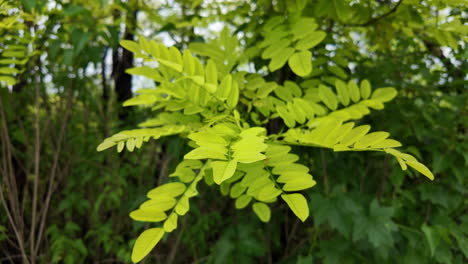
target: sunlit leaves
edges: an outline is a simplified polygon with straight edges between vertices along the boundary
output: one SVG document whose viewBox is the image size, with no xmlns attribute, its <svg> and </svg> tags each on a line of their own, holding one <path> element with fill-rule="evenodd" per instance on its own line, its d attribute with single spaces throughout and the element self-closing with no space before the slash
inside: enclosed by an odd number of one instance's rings
<svg viewBox="0 0 468 264">
<path fill-rule="evenodd" d="M 190 198 L 198 195 L 197 184 L 202 178 L 209 186 L 218 187 L 222 195 L 235 199 L 235 207 L 240 210 L 249 206 L 262 222 L 268 222 L 271 217 L 270 205 L 279 200 L 284 201 L 290 209 L 302 222 L 309 217 L 309 205 L 304 195 L 297 192 L 312 188 L 317 184 L 306 165 L 298 163 L 300 157 L 290 152 L 291 148 L 283 144 L 328 148 L 334 151 L 378 151 L 393 155 L 404 171 L 409 166 L 429 178 L 434 179 L 429 169 L 410 155 L 396 150 L 402 143 L 389 138 L 389 133 L 381 131 L 371 133 L 368 125 L 356 125 L 348 120 L 357 120 L 370 113 L 370 109 L 380 109 L 397 95 L 396 89 L 389 87 L 372 90 L 370 81 L 349 80 L 349 72 L 344 69 L 349 63 L 343 54 L 334 55 L 332 63 L 315 58 L 310 50 L 326 39 L 326 33 L 319 30 L 320 26 L 311 17 L 292 16 L 288 17 L 273 17 L 264 24 L 262 34 L 264 38 L 255 51 L 246 57 L 259 56 L 271 73 L 288 65 L 291 72 L 305 80 L 300 83 L 294 82 L 295 78 L 288 78 L 279 84 L 269 76 L 245 71 L 231 70 L 239 62 L 249 62 L 236 56 L 237 46 L 227 28 L 223 30 L 219 41 L 188 44 L 195 53 L 204 57 L 195 56 L 187 49 L 182 52 L 174 47 L 167 48 L 161 43 L 140 38 L 138 42 L 123 42 L 122 45 L 144 61 L 157 63 L 157 67 L 142 66 L 129 69 L 128 73 L 148 77 L 157 83 L 157 89 L 142 89 L 140 94 L 125 102 L 124 106 L 137 105 L 162 112 L 158 116 L 139 125 L 146 128 L 124 131 L 104 140 L 98 147 L 99 151 L 115 146 L 120 152 L 126 147 L 128 151 L 134 151 L 151 138 L 157 139 L 162 136 L 178 134 L 189 139 L 189 146 L 194 148 L 184 155 L 184 159 L 170 176 L 172 181 L 147 192 L 150 199 L 129 215 L 136 221 L 161 222 L 156 242 L 148 241 L 149 245 L 156 244 L 164 232 L 171 232 L 177 228 L 178 218 L 188 213 L 190 209 Z M 376 215 L 382 212 L 388 215 L 387 209 L 373 203 L 370 209 L 370 216 L 356 221 L 362 224 L 367 224 L 376 230 L 380 230 L 370 218 L 382 219 L 390 223 L 385 240 L 394 228 L 388 216 L 382 218 Z M 357 240 L 363 238 L 361 225 L 352 227 L 339 227 L 342 234 Z M 284 123 L 283 130 L 277 134 L 266 129 L 264 125 L 279 117 Z M 384 238 L 368 233 L 367 238 L 375 246 L 384 244 Z M 301 1 L 287 7 L 288 11 L 301 10 L 308 3 Z M 336 13 L 343 21 L 350 19 L 348 11 L 342 10 Z M 340 226 L 340 218 L 335 216 L 331 217 L 333 227 Z M 138 254 L 140 259 L 149 252 L 145 249 Z M 343 6 L 344 1 L 334 1 L 332 5 Z M 335 76 L 321 76 L 324 70 Z"/>
<path fill-rule="evenodd" d="M 326 33 L 322 31 L 316 31 L 317 25 L 313 18 L 303 17 L 292 19 L 283 25 L 284 19 L 280 17 L 273 17 L 264 25 L 264 40 L 259 45 L 263 50 L 260 56 L 264 59 L 271 59 L 268 66 L 270 71 L 275 71 L 284 66 L 287 62 L 295 74 L 302 77 L 308 75 L 312 70 L 311 53 L 309 50 L 325 39 Z M 290 3 L 287 7 L 291 7 Z"/>
<path fill-rule="evenodd" d="M 242 163 L 252 163 L 261 160 L 265 159 L 265 156 L 262 154 L 268 146 L 264 143 L 265 139 L 266 129 L 259 127 L 255 127 L 245 130 L 240 133 L 240 139 L 232 145 L 233 154 L 233 158 Z"/>
</svg>

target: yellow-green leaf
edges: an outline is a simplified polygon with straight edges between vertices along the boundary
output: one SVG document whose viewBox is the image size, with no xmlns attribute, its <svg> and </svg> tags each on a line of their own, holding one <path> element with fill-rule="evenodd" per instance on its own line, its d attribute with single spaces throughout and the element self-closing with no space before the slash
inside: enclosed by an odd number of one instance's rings
<svg viewBox="0 0 468 264">
<path fill-rule="evenodd" d="M 358 102 L 360 99 L 360 92 L 359 88 L 355 82 L 351 80 L 348 83 L 348 88 L 349 94 L 353 102 Z"/>
<path fill-rule="evenodd" d="M 252 197 L 248 195 L 243 195 L 236 199 L 235 204 L 236 209 L 240 209 L 244 208 L 249 204 L 252 199 Z"/>
<path fill-rule="evenodd" d="M 284 185 L 282 189 L 285 191 L 297 191 L 307 189 L 312 187 L 316 185 L 316 181 L 311 177 L 305 177 L 303 178 L 295 179 L 291 181 L 289 181 Z"/>
<path fill-rule="evenodd" d="M 365 80 L 362 80 L 360 85 L 361 97 L 364 99 L 368 99 L 371 93 L 371 87 L 370 83 L 367 79 L 363 79 Z"/>
<path fill-rule="evenodd" d="M 158 195 L 153 199 L 149 199 L 151 200 L 146 201 L 140 205 L 140 208 L 145 209 L 143 208 L 148 208 L 161 211 L 166 211 L 172 208 L 173 208 L 176 203 L 176 202 L 175 198 L 171 196 L 162 195 Z"/>
<path fill-rule="evenodd" d="M 182 194 L 186 189 L 186 185 L 182 183 L 178 182 L 170 182 L 172 183 L 167 183 L 159 186 L 149 191 L 147 194 L 148 197 L 156 199 L 156 197 L 167 196 L 176 197 Z"/>
<path fill-rule="evenodd" d="M 378 132 L 373 132 L 366 135 L 361 138 L 354 144 L 354 148 L 358 149 L 370 147 L 374 144 L 376 144 L 386 139 L 389 135 L 389 133 L 387 132 L 380 131 Z"/>
<path fill-rule="evenodd" d="M 140 53 L 140 46 L 135 41 L 127 40 L 121 40 L 120 43 L 121 46 L 130 51 L 134 53 Z"/>
<path fill-rule="evenodd" d="M 232 86 L 232 76 L 229 74 L 223 78 L 219 87 L 216 92 L 216 97 L 222 100 L 226 100 L 229 96 L 231 94 Z"/>
<path fill-rule="evenodd" d="M 298 52 L 295 53 L 289 58 L 288 63 L 291 68 L 293 72 L 299 76 L 303 77 L 309 74 L 312 70 L 312 64 L 311 59 L 312 55 L 310 51 L 306 50 Z"/>
<path fill-rule="evenodd" d="M 302 194 L 296 193 L 292 194 L 285 194 L 281 195 L 281 198 L 285 201 L 296 216 L 303 222 L 308 218 L 309 214 L 309 208 L 307 202 L 305 198 Z"/>
<path fill-rule="evenodd" d="M 152 228 L 143 232 L 137 239 L 135 243 L 132 251 L 131 260 L 135 263 L 141 261 L 157 244 L 162 238 L 165 232 L 162 228 Z"/>
<path fill-rule="evenodd" d="M 215 161 L 211 162 L 211 165 L 213 169 L 213 178 L 214 180 L 218 185 L 225 181 L 233 176 L 237 166 L 237 161 L 235 160 L 231 160 L 229 161 Z"/>
<path fill-rule="evenodd" d="M 291 44 L 291 40 L 287 38 L 285 38 L 271 44 L 270 46 L 263 51 L 261 55 L 262 59 L 266 59 L 271 58 L 282 52 L 285 49 Z"/>
<path fill-rule="evenodd" d="M 167 217 L 166 213 L 160 210 L 148 208 L 141 208 L 131 212 L 130 215 L 131 218 L 136 221 L 151 222 L 159 222 L 163 220 Z"/>
<path fill-rule="evenodd" d="M 235 80 L 232 84 L 231 91 L 226 101 L 227 105 L 231 108 L 235 108 L 237 105 L 239 98 L 239 89 L 238 85 L 236 81 Z"/>
<path fill-rule="evenodd" d="M 98 153 L 100 151 L 102 151 L 111 147 L 115 146 L 117 144 L 114 141 L 110 140 L 105 140 L 100 144 L 98 145 L 97 149 Z"/>
<path fill-rule="evenodd" d="M 422 174 L 427 177 L 431 180 L 434 180 L 434 176 L 430 170 L 423 164 L 417 161 L 406 161 L 406 164 L 413 168 Z"/>
<path fill-rule="evenodd" d="M 341 80 L 336 80 L 335 82 L 335 86 L 338 94 L 338 98 L 341 103 L 345 106 L 348 106 L 350 101 L 348 90 L 346 83 Z"/>
<path fill-rule="evenodd" d="M 395 88 L 391 87 L 385 87 L 387 88 L 382 88 L 376 89 L 373 93 L 371 97 L 371 99 L 377 100 L 381 102 L 386 102 L 390 101 L 395 98 L 397 94 L 397 90 Z"/>
<path fill-rule="evenodd" d="M 314 47 L 324 40 L 326 36 L 326 33 L 322 31 L 315 31 L 309 34 L 308 34 L 303 38 L 296 43 L 295 48 L 299 50 L 306 50 L 310 49 Z"/>
<path fill-rule="evenodd" d="M 318 94 L 320 98 L 324 103 L 327 107 L 333 110 L 336 110 L 338 106 L 338 103 L 336 95 L 333 93 L 329 87 L 322 85 L 320 85 L 319 88 Z"/>
<path fill-rule="evenodd" d="M 165 232 L 171 232 L 177 228 L 178 215 L 174 213 L 172 213 L 166 220 L 163 225 L 163 228 Z"/>
<path fill-rule="evenodd" d="M 190 207 L 189 202 L 189 198 L 185 195 L 181 197 L 174 209 L 177 214 L 180 215 L 184 215 L 188 212 Z"/>
<path fill-rule="evenodd" d="M 271 211 L 269 207 L 264 203 L 256 202 L 258 203 L 254 203 L 252 207 L 255 213 L 259 218 L 262 222 L 268 222 L 270 219 L 271 215 Z"/>
<path fill-rule="evenodd" d="M 290 56 L 294 53 L 294 49 L 289 47 L 289 48 L 284 49 L 280 52 L 274 56 L 272 58 L 268 66 L 270 71 L 273 72 L 279 69 L 284 66 L 284 65 L 288 60 Z"/>
</svg>

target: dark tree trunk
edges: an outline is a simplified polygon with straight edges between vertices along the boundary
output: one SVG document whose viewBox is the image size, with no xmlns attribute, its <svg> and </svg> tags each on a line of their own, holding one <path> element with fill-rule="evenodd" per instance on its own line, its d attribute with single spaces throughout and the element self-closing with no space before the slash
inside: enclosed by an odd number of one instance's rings
<svg viewBox="0 0 468 264">
<path fill-rule="evenodd" d="M 118 45 L 114 50 L 112 55 L 113 61 L 113 69 L 112 74 L 114 81 L 114 86 L 117 97 L 117 102 L 119 106 L 118 114 L 119 120 L 124 121 L 128 119 L 129 113 L 129 109 L 121 107 L 121 104 L 132 96 L 132 76 L 124 72 L 129 68 L 133 67 L 133 62 L 134 58 L 133 53 L 123 48 L 122 46 Z M 136 17 L 137 11 L 133 10 L 128 12 L 125 22 L 125 32 L 122 39 L 129 40 L 134 40 L 134 34 L 136 27 Z M 120 12 L 117 11 L 114 15 L 115 20 L 120 16 Z"/>
</svg>

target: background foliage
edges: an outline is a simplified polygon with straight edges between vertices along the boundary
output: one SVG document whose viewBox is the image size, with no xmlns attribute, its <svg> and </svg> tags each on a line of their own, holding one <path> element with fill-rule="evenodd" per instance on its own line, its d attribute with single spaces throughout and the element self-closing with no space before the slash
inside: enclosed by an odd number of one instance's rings
<svg viewBox="0 0 468 264">
<path fill-rule="evenodd" d="M 302 224 L 283 202 L 272 207 L 271 222 L 264 224 L 249 210 L 236 210 L 232 199 L 221 195 L 217 190 L 200 185 L 200 197 L 191 200 L 190 217 L 180 217 L 178 229 L 164 239 L 147 259 L 148 263 L 463 263 L 468 260 L 467 178 L 468 150 L 467 137 L 467 25 L 466 1 L 458 0 L 348 1 L 344 0 L 292 1 L 68 1 L 0 0 L 0 148 L 1 168 L 0 261 L 10 263 L 127 263 L 136 237 L 147 225 L 132 221 L 127 215 L 145 200 L 144 193 L 164 182 L 189 150 L 184 139 L 173 136 L 149 142 L 133 153 L 96 152 L 96 146 L 105 138 L 120 130 L 134 127 L 152 115 L 147 109 L 120 107 L 137 89 L 153 87 L 153 83 L 142 77 L 132 77 L 124 71 L 143 62 L 118 45 L 119 40 L 156 39 L 182 50 L 189 48 L 196 53 L 207 57 L 221 45 L 222 34 L 239 38 L 245 60 L 239 63 L 245 70 L 262 74 L 264 78 L 281 84 L 288 80 L 301 83 L 305 80 L 293 73 L 287 63 L 271 73 L 268 68 L 271 59 L 261 56 L 264 31 L 260 30 L 269 18 L 302 9 L 302 15 L 316 19 L 317 29 L 326 33 L 325 39 L 312 49 L 313 79 L 333 85 L 335 80 L 368 79 L 373 87 L 395 87 L 400 94 L 382 109 L 364 117 L 361 122 L 371 124 L 374 129 L 387 131 L 404 144 L 403 150 L 424 161 L 435 175 L 435 182 L 430 182 L 413 171 L 401 171 L 396 161 L 377 153 L 336 153 L 323 149 L 294 147 L 292 151 L 300 156 L 300 162 L 308 166 L 318 185 L 302 193 L 309 200 L 310 218 Z M 280 131 L 285 125 L 279 121 L 267 126 Z M 209 43 L 211 48 L 204 51 L 199 43 Z M 228 63 L 234 55 L 225 53 Z"/>
</svg>

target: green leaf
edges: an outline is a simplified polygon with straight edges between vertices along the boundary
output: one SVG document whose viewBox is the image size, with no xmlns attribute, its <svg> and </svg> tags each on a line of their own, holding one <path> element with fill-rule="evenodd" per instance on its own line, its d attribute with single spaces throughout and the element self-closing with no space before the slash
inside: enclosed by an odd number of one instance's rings
<svg viewBox="0 0 468 264">
<path fill-rule="evenodd" d="M 172 213 L 166 220 L 163 225 L 163 228 L 165 232 L 171 232 L 177 228 L 178 215 L 174 213 Z"/>
<path fill-rule="evenodd" d="M 125 146 L 125 142 L 124 141 L 120 141 L 117 145 L 117 152 L 119 152 L 119 153 L 123 150 Z"/>
<path fill-rule="evenodd" d="M 424 223 L 421 227 L 421 229 L 424 234 L 426 238 L 427 243 L 428 242 L 431 255 L 431 257 L 434 256 L 435 250 L 436 247 L 439 241 L 439 240 L 436 234 L 434 233 L 433 228 L 432 228 L 428 226 Z"/>
<path fill-rule="evenodd" d="M 282 189 L 285 191 L 289 192 L 290 191 L 298 191 L 307 189 L 312 187 L 316 185 L 315 179 L 314 181 L 312 177 L 304 177 L 302 178 L 296 179 L 289 181 L 284 185 Z"/>
<path fill-rule="evenodd" d="M 141 49 L 139 45 L 139 44 L 134 41 L 128 40 L 121 40 L 120 43 L 121 46 L 130 51 L 133 53 L 140 53 Z"/>
<path fill-rule="evenodd" d="M 291 164 L 287 164 L 274 167 L 272 171 L 274 175 L 275 174 L 280 175 L 286 173 L 291 173 L 295 172 L 300 173 L 307 173 L 309 170 L 309 168 L 301 164 L 298 164 L 295 163 Z"/>
<path fill-rule="evenodd" d="M 387 132 L 373 132 L 366 135 L 361 138 L 355 143 L 354 148 L 360 149 L 363 148 L 370 147 L 374 144 L 376 144 L 386 139 L 389 135 L 389 133 Z"/>
<path fill-rule="evenodd" d="M 303 77 L 311 73 L 312 69 L 312 64 L 311 59 L 312 55 L 310 51 L 306 50 L 298 52 L 295 53 L 289 58 L 288 63 L 293 72 L 299 76 Z"/>
<path fill-rule="evenodd" d="M 335 8 L 336 13 L 340 21 L 345 22 L 349 19 L 350 19 L 352 14 L 351 11 L 350 7 L 346 1 L 344 0 L 333 0 L 333 1 Z"/>
<path fill-rule="evenodd" d="M 150 67 L 146 66 L 139 66 L 141 67 L 136 67 L 130 68 L 126 70 L 126 73 L 134 75 L 138 75 L 143 76 L 158 82 L 162 82 L 164 80 L 160 73 L 156 70 Z"/>
<path fill-rule="evenodd" d="M 269 207 L 264 203 L 256 202 L 258 203 L 254 203 L 252 207 L 255 213 L 259 218 L 262 222 L 268 222 L 270 219 L 271 215 L 271 211 Z"/>
<path fill-rule="evenodd" d="M 272 181 L 271 183 L 263 187 L 258 194 L 256 198 L 261 201 L 269 201 L 274 199 L 282 193 L 282 192 L 280 189 L 276 188 L 274 183 Z"/>
<path fill-rule="evenodd" d="M 141 208 L 131 212 L 130 215 L 131 218 L 136 221 L 151 222 L 159 222 L 165 219 L 166 219 L 167 216 L 165 212 L 156 209 L 148 208 Z"/>
<path fill-rule="evenodd" d="M 9 75 L 18 73 L 19 71 L 18 69 L 9 67 L 0 67 L 0 74 L 7 74 Z"/>
<path fill-rule="evenodd" d="M 211 162 L 211 166 L 213 169 L 213 178 L 215 182 L 219 185 L 226 180 L 232 177 L 233 176 L 237 166 L 237 161 L 235 160 L 231 160 L 227 162 L 225 161 L 215 161 Z"/>
<path fill-rule="evenodd" d="M 271 44 L 268 48 L 265 49 L 261 55 L 261 58 L 264 59 L 272 58 L 278 54 L 282 52 L 284 52 L 285 49 L 288 48 L 291 43 L 291 40 L 287 38 L 285 38 Z"/>
<path fill-rule="evenodd" d="M 144 209 L 146 208 L 154 210 L 165 211 L 166 211 L 172 208 L 176 205 L 176 200 L 175 198 L 170 196 L 159 195 L 154 198 L 147 201 L 146 201 L 140 205 L 140 208 Z"/>
<path fill-rule="evenodd" d="M 352 101 L 356 103 L 357 102 L 360 100 L 360 92 L 359 88 L 355 82 L 351 80 L 348 83 L 348 89 L 350 97 L 352 100 Z"/>
<path fill-rule="evenodd" d="M 162 238 L 165 233 L 162 228 L 152 228 L 143 232 L 137 239 L 135 243 L 132 251 L 131 260 L 135 263 L 141 261 L 157 244 Z"/>
<path fill-rule="evenodd" d="M 349 105 L 350 100 L 348 91 L 347 86 L 345 82 L 341 80 L 336 80 L 335 82 L 335 86 L 338 94 L 338 98 L 342 105 L 347 106 Z"/>
<path fill-rule="evenodd" d="M 399 142 L 395 140 L 391 139 L 386 139 L 377 143 L 374 143 L 369 147 L 374 148 L 393 148 L 402 146 L 403 145 Z"/>
<path fill-rule="evenodd" d="M 101 144 L 97 146 L 97 151 L 99 152 L 114 146 L 117 144 L 111 140 L 104 140 Z"/>
<path fill-rule="evenodd" d="M 231 148 L 233 151 L 233 155 L 234 159 L 241 163 L 251 163 L 265 159 L 265 155 L 261 153 L 266 150 L 267 146 L 264 142 L 266 132 L 265 128 L 259 127 L 253 127 L 248 129 L 244 130 L 240 133 L 241 139 L 234 143 Z"/>
<path fill-rule="evenodd" d="M 126 143 L 127 150 L 130 152 L 134 152 L 133 151 L 135 147 L 135 142 L 133 138 L 131 138 L 127 140 Z"/>
<path fill-rule="evenodd" d="M 146 105 L 150 105 L 154 104 L 157 100 L 157 99 L 154 95 L 146 94 L 142 94 L 129 99 L 123 102 L 123 106 L 125 107 L 127 106 Z"/>
<path fill-rule="evenodd" d="M 252 197 L 244 194 L 236 199 L 235 204 L 236 209 L 240 209 L 244 208 L 249 204 L 252 199 Z"/>
<path fill-rule="evenodd" d="M 0 76 L 0 81 L 2 81 L 6 83 L 8 85 L 14 85 L 16 83 L 16 79 L 10 76 Z"/>
<path fill-rule="evenodd" d="M 188 76 L 191 76 L 195 74 L 195 63 L 192 55 L 190 51 L 188 49 L 184 51 L 182 57 L 183 63 L 183 67 L 185 74 L 186 72 Z"/>
<path fill-rule="evenodd" d="M 188 212 L 190 207 L 189 202 L 189 197 L 184 195 L 184 196 L 181 197 L 174 209 L 177 214 L 180 215 L 184 215 Z"/>
<path fill-rule="evenodd" d="M 281 198 L 285 201 L 296 216 L 303 222 L 308 218 L 309 214 L 309 208 L 307 202 L 305 198 L 302 194 L 295 193 L 293 194 L 285 194 L 281 195 Z"/>
<path fill-rule="evenodd" d="M 233 198 L 237 198 L 243 194 L 246 189 L 246 187 L 242 186 L 240 182 L 239 182 L 235 184 L 231 187 L 230 193 L 230 197 Z M 232 177 L 231 179 L 233 179 Z"/>
<path fill-rule="evenodd" d="M 285 106 L 277 106 L 276 110 L 287 126 L 290 127 L 290 128 L 295 126 L 295 119 L 293 115 L 289 112 Z"/>
<path fill-rule="evenodd" d="M 364 126 L 359 126 L 352 129 L 339 143 L 345 146 L 348 146 L 359 140 L 361 138 L 366 134 L 367 134 L 370 129 L 370 126 L 368 125 L 362 125 Z"/>
<path fill-rule="evenodd" d="M 227 149 L 225 147 L 221 146 L 217 146 L 211 145 L 213 146 L 204 147 L 200 147 L 193 150 L 188 153 L 184 156 L 184 159 L 209 159 L 209 158 L 213 159 L 217 159 L 226 160 Z"/>
<path fill-rule="evenodd" d="M 216 92 L 217 86 L 218 75 L 216 65 L 213 61 L 212 59 L 208 60 L 205 72 L 206 78 L 206 87 L 209 92 L 212 93 Z"/>
<path fill-rule="evenodd" d="M 320 98 L 324 103 L 327 107 L 333 110 L 336 110 L 338 106 L 338 103 L 336 95 L 333 93 L 329 87 L 322 85 L 320 85 L 319 88 L 318 94 Z"/>
<path fill-rule="evenodd" d="M 182 72 L 183 68 L 182 64 L 177 63 L 169 60 L 167 60 L 160 58 L 156 58 L 159 63 L 172 69 L 178 72 Z"/>
<path fill-rule="evenodd" d="M 165 196 L 176 197 L 180 195 L 185 192 L 186 188 L 186 185 L 182 183 L 178 182 L 170 182 L 172 183 L 167 183 L 159 186 L 151 190 L 147 193 L 147 197 L 153 199 L 157 199 L 157 197 Z"/>
<path fill-rule="evenodd" d="M 371 93 L 371 87 L 370 83 L 367 79 L 363 79 L 365 80 L 362 80 L 360 85 L 361 97 L 364 99 L 368 99 Z"/>
<path fill-rule="evenodd" d="M 226 101 L 227 105 L 231 108 L 235 108 L 237 105 L 239 98 L 239 89 L 238 85 L 236 81 L 235 80 L 232 84 L 231 91 Z"/>
<path fill-rule="evenodd" d="M 422 174 L 427 177 L 431 180 L 434 180 L 434 176 L 430 170 L 423 164 L 417 161 L 406 161 L 406 164 L 413 168 Z"/>
<path fill-rule="evenodd" d="M 229 96 L 231 94 L 232 86 L 232 76 L 229 74 L 223 78 L 219 87 L 216 92 L 216 97 L 222 100 L 226 100 Z"/>
<path fill-rule="evenodd" d="M 272 58 L 268 66 L 270 71 L 273 72 L 279 69 L 285 65 L 285 64 L 294 52 L 294 49 L 292 48 L 288 48 L 284 49 L 280 52 L 274 56 Z"/>
<path fill-rule="evenodd" d="M 298 41 L 295 46 L 296 49 L 301 50 L 306 50 L 310 49 L 314 47 L 324 40 L 326 36 L 326 33 L 322 31 L 314 31 Z"/>
<path fill-rule="evenodd" d="M 390 101 L 396 97 L 397 93 L 396 89 L 392 87 L 387 87 L 385 88 L 379 88 L 374 91 L 371 97 L 371 99 L 377 100 L 381 102 L 386 102 Z"/>
</svg>

